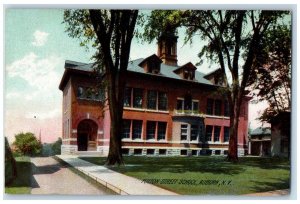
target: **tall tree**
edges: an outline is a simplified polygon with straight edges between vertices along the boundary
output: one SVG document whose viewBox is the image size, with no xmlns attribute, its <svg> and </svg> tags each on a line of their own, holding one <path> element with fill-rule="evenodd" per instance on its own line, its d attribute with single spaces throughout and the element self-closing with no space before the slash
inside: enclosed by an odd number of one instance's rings
<svg viewBox="0 0 300 204">
<path fill-rule="evenodd" d="M 280 113 L 283 112 L 290 111 L 291 107 L 291 27 L 290 23 L 287 25 L 281 25 L 275 26 L 269 30 L 268 30 L 266 34 L 267 38 L 262 41 L 263 46 L 265 49 L 260 51 L 262 52 L 261 56 L 264 56 L 264 61 L 259 63 L 251 73 L 257 77 L 251 77 L 249 82 L 251 89 L 256 90 L 253 93 L 253 97 L 257 99 L 257 101 L 267 101 L 269 105 L 264 111 L 260 119 L 262 121 L 269 122 Z"/>
<path fill-rule="evenodd" d="M 152 11 L 147 21 L 145 21 L 145 31 L 143 34 L 144 39 L 151 41 L 157 37 L 162 30 L 172 27 L 174 28 L 183 27 L 186 29 L 186 43 L 198 34 L 205 44 L 200 51 L 199 56 L 202 61 L 204 57 L 219 65 L 223 74 L 224 74 L 227 86 L 225 91 L 228 99 L 230 111 L 230 135 L 228 157 L 229 161 L 238 161 L 238 126 L 240 113 L 240 109 L 243 99 L 246 94 L 246 88 L 248 84 L 250 76 L 253 72 L 254 66 L 262 61 L 260 49 L 264 49 L 262 41 L 267 37 L 266 33 L 272 26 L 277 24 L 279 19 L 289 12 L 277 11 L 253 11 L 211 10 L 207 11 L 195 10 L 175 10 L 161 11 Z"/>
<path fill-rule="evenodd" d="M 95 61 L 95 67 L 101 72 L 106 85 L 107 96 L 111 121 L 110 138 L 109 152 L 107 160 L 107 165 L 122 164 L 123 160 L 121 150 L 121 135 L 122 123 L 123 107 L 124 93 L 126 78 L 126 74 L 130 51 L 131 43 L 134 34 L 134 30 L 138 14 L 138 10 L 66 10 L 64 13 L 64 21 L 67 25 L 67 31 L 71 37 L 82 39 L 81 45 L 86 45 L 90 43 L 98 49 L 94 56 Z"/>
</svg>

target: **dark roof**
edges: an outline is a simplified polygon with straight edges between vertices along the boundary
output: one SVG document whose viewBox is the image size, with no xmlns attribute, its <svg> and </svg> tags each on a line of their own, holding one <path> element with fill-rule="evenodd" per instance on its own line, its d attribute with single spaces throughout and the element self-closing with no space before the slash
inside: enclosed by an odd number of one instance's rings
<svg viewBox="0 0 300 204">
<path fill-rule="evenodd" d="M 252 131 L 251 132 L 250 134 L 251 136 L 254 135 L 252 136 L 257 135 L 271 135 L 271 128 L 269 127 L 259 127 L 257 128 Z"/>
<path fill-rule="evenodd" d="M 72 70 L 74 71 L 93 72 L 93 63 L 88 63 L 90 64 L 66 60 L 65 63 L 65 71 L 61 81 L 59 87 L 62 90 L 66 83 L 68 73 Z M 177 74 L 174 71 L 182 67 L 182 66 L 175 66 L 167 65 L 163 63 L 161 65 L 160 74 L 156 76 L 169 78 L 186 81 L 190 81 L 190 80 L 183 79 Z M 148 73 L 139 65 L 143 62 L 149 58 L 150 57 L 147 58 L 140 58 L 135 60 L 129 61 L 127 71 L 138 73 L 150 75 L 156 75 L 152 73 Z M 191 82 L 203 84 L 215 86 L 213 83 L 208 80 L 204 78 L 205 74 L 200 72 L 196 70 L 195 73 L 195 80 L 192 81 Z M 190 64 L 188 63 L 184 65 L 182 65 L 184 66 Z M 149 56 L 153 58 L 153 55 Z"/>
<path fill-rule="evenodd" d="M 216 69 L 204 75 L 206 76 L 203 77 L 207 78 L 215 74 L 218 74 L 221 70 L 221 68 L 217 68 L 219 69 Z"/>
</svg>

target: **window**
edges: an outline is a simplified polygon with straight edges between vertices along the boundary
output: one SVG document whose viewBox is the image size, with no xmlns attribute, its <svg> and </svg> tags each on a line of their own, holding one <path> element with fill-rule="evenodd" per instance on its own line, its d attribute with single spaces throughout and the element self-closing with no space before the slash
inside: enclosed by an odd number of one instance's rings
<svg viewBox="0 0 300 204">
<path fill-rule="evenodd" d="M 129 155 L 129 149 L 122 149 L 122 154 L 125 155 Z"/>
<path fill-rule="evenodd" d="M 213 115 L 213 103 L 214 103 L 213 99 L 207 99 L 207 114 L 209 115 Z"/>
<path fill-rule="evenodd" d="M 206 136 L 205 140 L 207 141 L 211 141 L 212 139 L 212 132 L 213 126 L 207 125 L 206 128 Z"/>
<path fill-rule="evenodd" d="M 222 103 L 221 100 L 215 100 L 215 106 L 214 115 L 220 116 L 221 114 L 221 107 Z"/>
<path fill-rule="evenodd" d="M 195 100 L 194 99 L 192 103 L 193 113 L 199 113 L 199 102 Z"/>
<path fill-rule="evenodd" d="M 184 124 L 182 124 L 181 127 L 181 140 L 187 140 L 188 130 L 188 125 Z"/>
<path fill-rule="evenodd" d="M 142 108 L 143 96 L 143 89 L 134 88 L 133 91 L 133 107 L 138 108 Z"/>
<path fill-rule="evenodd" d="M 192 96 L 189 94 L 187 94 L 184 99 L 184 110 L 192 110 Z"/>
<path fill-rule="evenodd" d="M 83 87 L 78 87 L 77 93 L 77 97 L 81 98 L 84 97 L 84 91 Z"/>
<path fill-rule="evenodd" d="M 130 131 L 131 121 L 129 120 L 124 119 L 123 122 L 122 134 L 122 138 L 130 138 Z"/>
<path fill-rule="evenodd" d="M 159 149 L 159 155 L 166 155 L 166 149 Z"/>
<path fill-rule="evenodd" d="M 125 108 L 126 107 L 130 107 L 131 105 L 131 94 L 132 88 L 127 87 L 125 88 L 124 103 Z"/>
<path fill-rule="evenodd" d="M 198 155 L 198 151 L 196 150 L 192 150 L 191 154 L 192 152 L 192 156 L 197 156 Z"/>
<path fill-rule="evenodd" d="M 221 150 L 215 150 L 215 155 L 220 155 L 221 154 Z"/>
<path fill-rule="evenodd" d="M 224 104 L 224 116 L 230 116 L 229 113 L 230 112 L 229 105 L 228 101 L 225 101 Z"/>
<path fill-rule="evenodd" d="M 166 131 L 167 123 L 165 122 L 158 122 L 158 131 L 157 140 L 165 140 Z"/>
<path fill-rule="evenodd" d="M 151 121 L 147 121 L 147 131 L 146 136 L 147 140 L 154 139 L 155 139 L 156 123 L 156 122 Z"/>
<path fill-rule="evenodd" d="M 187 155 L 187 150 L 181 150 L 180 153 L 180 155 L 184 156 Z"/>
<path fill-rule="evenodd" d="M 159 92 L 158 95 L 158 109 L 161 110 L 167 110 L 167 93 L 163 92 Z"/>
<path fill-rule="evenodd" d="M 142 131 L 142 121 L 140 120 L 133 120 L 132 123 L 133 134 L 132 137 L 134 139 L 141 139 Z"/>
<path fill-rule="evenodd" d="M 190 140 L 193 141 L 197 141 L 198 139 L 198 126 L 196 125 L 191 125 L 191 131 Z"/>
<path fill-rule="evenodd" d="M 150 109 L 156 109 L 157 103 L 157 93 L 158 92 L 149 90 L 148 92 L 147 101 L 147 108 Z"/>
<path fill-rule="evenodd" d="M 230 129 L 229 127 L 224 127 L 224 142 L 228 142 L 229 141 Z"/>
<path fill-rule="evenodd" d="M 134 155 L 142 155 L 142 149 L 134 149 Z"/>
<path fill-rule="evenodd" d="M 155 149 L 147 149 L 147 155 L 154 155 L 155 153 Z"/>
<path fill-rule="evenodd" d="M 216 142 L 220 141 L 220 131 L 221 127 L 219 126 L 214 126 L 214 141 Z"/>
<path fill-rule="evenodd" d="M 183 109 L 184 101 L 183 99 L 177 99 L 177 110 L 181 112 L 182 112 L 182 111 L 184 108 Z"/>
</svg>

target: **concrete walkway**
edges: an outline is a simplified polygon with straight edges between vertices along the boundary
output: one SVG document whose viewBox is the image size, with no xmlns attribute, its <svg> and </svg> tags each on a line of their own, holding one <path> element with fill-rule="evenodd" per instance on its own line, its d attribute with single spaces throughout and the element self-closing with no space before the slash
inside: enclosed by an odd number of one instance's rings
<svg viewBox="0 0 300 204">
<path fill-rule="evenodd" d="M 36 157 L 31 159 L 33 171 L 33 176 L 31 180 L 32 187 L 31 194 L 42 194 L 47 195 L 51 194 L 68 195 L 111 195 L 115 193 L 103 187 L 97 187 L 88 182 L 83 178 L 79 176 L 73 172 L 66 166 L 62 165 L 54 159 L 50 157 Z"/>
<path fill-rule="evenodd" d="M 103 166 L 99 166 L 86 161 L 80 159 L 76 156 L 70 155 L 57 155 L 57 157 L 66 162 L 78 170 L 92 178 L 103 185 L 109 188 L 115 192 L 122 195 L 179 195 L 175 193 L 158 187 L 147 183 L 143 183 L 141 180 L 131 177 L 125 175 L 111 170 Z"/>
<path fill-rule="evenodd" d="M 288 189 L 284 189 L 286 190 L 279 190 L 264 192 L 258 193 L 248 194 L 245 196 L 288 196 L 290 194 L 290 190 Z"/>
</svg>

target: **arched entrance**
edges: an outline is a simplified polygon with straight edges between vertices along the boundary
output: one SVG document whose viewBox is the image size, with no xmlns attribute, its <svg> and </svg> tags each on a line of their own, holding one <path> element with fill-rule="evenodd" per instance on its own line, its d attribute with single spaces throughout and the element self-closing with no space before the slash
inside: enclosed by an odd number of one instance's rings
<svg viewBox="0 0 300 204">
<path fill-rule="evenodd" d="M 78 151 L 94 151 L 96 150 L 96 146 L 97 132 L 98 128 L 97 124 L 93 121 L 89 119 L 84 119 L 86 120 L 82 120 L 78 125 L 77 130 L 77 141 Z"/>
</svg>

